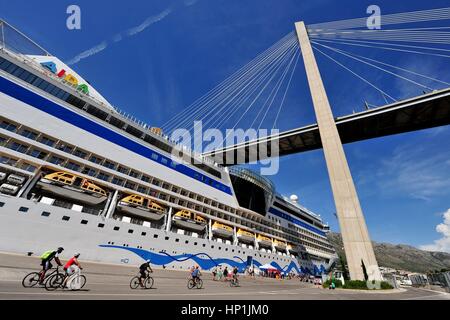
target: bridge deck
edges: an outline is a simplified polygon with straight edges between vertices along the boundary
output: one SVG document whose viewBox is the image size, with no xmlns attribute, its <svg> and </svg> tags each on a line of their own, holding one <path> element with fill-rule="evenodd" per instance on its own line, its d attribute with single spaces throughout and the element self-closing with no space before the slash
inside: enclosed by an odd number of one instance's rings
<svg viewBox="0 0 450 320">
<path fill-rule="evenodd" d="M 336 118 L 336 124 L 343 144 L 392 135 L 446 125 L 450 124 L 450 87 L 417 97 L 346 116 Z M 260 160 L 272 157 L 271 142 L 279 142 L 279 157 L 323 148 L 317 123 L 300 128 L 284 132 L 277 135 L 243 143 L 206 153 L 203 155 L 213 157 L 218 162 L 228 166 L 246 163 L 256 159 Z M 268 151 L 263 153 L 263 157 L 255 153 L 264 144 Z"/>
</svg>

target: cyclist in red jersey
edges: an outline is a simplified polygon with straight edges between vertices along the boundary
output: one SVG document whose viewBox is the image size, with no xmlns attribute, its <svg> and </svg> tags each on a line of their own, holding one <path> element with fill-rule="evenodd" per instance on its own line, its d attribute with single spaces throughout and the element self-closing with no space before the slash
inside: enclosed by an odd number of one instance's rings
<svg viewBox="0 0 450 320">
<path fill-rule="evenodd" d="M 76 272 L 78 268 L 82 270 L 83 269 L 77 259 L 79 258 L 80 254 L 81 253 L 77 253 L 64 265 L 64 269 L 66 273 L 66 277 L 63 284 L 65 285 L 69 277 Z"/>
</svg>

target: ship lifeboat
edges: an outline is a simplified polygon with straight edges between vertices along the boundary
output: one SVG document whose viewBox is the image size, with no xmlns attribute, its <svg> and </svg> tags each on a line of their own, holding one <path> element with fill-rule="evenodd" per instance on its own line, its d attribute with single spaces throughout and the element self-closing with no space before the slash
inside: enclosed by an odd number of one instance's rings
<svg viewBox="0 0 450 320">
<path fill-rule="evenodd" d="M 99 187 L 87 179 L 65 172 L 57 172 L 44 176 L 37 184 L 45 191 L 66 198 L 75 200 L 90 205 L 97 205 L 103 202 L 107 199 L 107 194 L 105 190 Z"/>
<path fill-rule="evenodd" d="M 217 236 L 227 238 L 232 237 L 234 232 L 232 227 L 222 224 L 218 222 L 214 222 L 212 226 L 212 233 Z"/>
<path fill-rule="evenodd" d="M 271 238 L 262 235 L 258 235 L 257 237 L 257 241 L 259 245 L 259 246 L 270 247 L 271 249 L 272 245 L 272 241 Z"/>
<path fill-rule="evenodd" d="M 172 220 L 173 225 L 177 226 L 181 229 L 189 230 L 197 232 L 203 232 L 207 225 L 207 220 L 199 215 L 193 213 L 187 210 L 182 210 L 177 212 L 174 216 Z"/>
<path fill-rule="evenodd" d="M 251 232 L 242 229 L 238 229 L 237 233 L 237 237 L 239 241 L 247 243 L 254 243 L 255 241 L 255 234 Z"/>
<path fill-rule="evenodd" d="M 142 196 L 136 195 L 131 195 L 126 197 L 119 201 L 117 208 L 121 211 L 138 217 L 155 221 L 158 221 L 162 219 L 166 213 L 166 208 L 155 202 L 149 199 Z"/>
<path fill-rule="evenodd" d="M 286 243 L 275 239 L 274 241 L 274 245 L 276 249 L 283 250 L 283 251 L 286 250 L 287 246 L 287 244 Z"/>
</svg>

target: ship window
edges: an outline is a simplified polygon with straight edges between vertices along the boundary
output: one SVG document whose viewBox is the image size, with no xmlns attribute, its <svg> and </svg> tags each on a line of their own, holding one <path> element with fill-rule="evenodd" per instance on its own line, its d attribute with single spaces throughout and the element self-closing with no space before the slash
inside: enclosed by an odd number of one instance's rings
<svg viewBox="0 0 450 320">
<path fill-rule="evenodd" d="M 97 178 L 102 179 L 100 180 L 108 181 L 110 177 L 110 176 L 105 174 L 101 172 L 97 175 Z"/>
<path fill-rule="evenodd" d="M 6 70 L 11 64 L 12 63 L 7 60 L 2 58 L 0 58 L 0 59 L 0 69 Z"/>
<path fill-rule="evenodd" d="M 151 178 L 147 176 L 143 175 L 141 178 L 141 180 L 147 183 L 149 183 Z"/>
<path fill-rule="evenodd" d="M 17 77 L 21 77 L 20 76 L 25 70 L 19 67 L 11 74 Z"/>
<path fill-rule="evenodd" d="M 62 219 L 64 221 L 69 221 L 70 219 L 70 217 L 68 216 L 63 216 Z"/>
<path fill-rule="evenodd" d="M 6 70 L 6 72 L 10 73 L 11 74 L 19 67 L 14 64 L 12 64 L 8 66 Z"/>
<path fill-rule="evenodd" d="M 169 240 L 170 238 L 169 237 L 165 237 L 165 240 Z"/>
<path fill-rule="evenodd" d="M 135 230 L 129 229 L 128 232 L 130 234 L 132 234 L 134 231 Z"/>
<path fill-rule="evenodd" d="M 105 225 L 103 223 L 99 223 L 98 226 L 98 228 L 104 228 Z"/>
<path fill-rule="evenodd" d="M 155 233 L 153 237 L 156 239 L 158 238 L 158 235 L 156 234 Z"/>
<path fill-rule="evenodd" d="M 117 227 L 117 226 L 112 229 L 115 231 L 119 231 L 120 229 L 120 227 Z"/>
<path fill-rule="evenodd" d="M 139 173 L 132 170 L 133 171 L 130 171 L 129 175 L 134 178 L 138 178 L 139 174 Z"/>
<path fill-rule="evenodd" d="M 54 164 L 59 165 L 63 163 L 64 163 L 65 160 L 62 158 L 54 156 L 52 156 L 49 161 L 49 162 Z"/>
<path fill-rule="evenodd" d="M 189 241 L 187 240 L 186 239 L 185 244 L 189 244 Z"/>
<path fill-rule="evenodd" d="M 38 134 L 27 129 L 24 130 L 19 134 L 27 138 L 34 140 L 37 138 Z"/>
<path fill-rule="evenodd" d="M 143 193 L 147 193 L 147 188 L 140 186 L 139 186 L 137 190 L 138 192 Z"/>
<path fill-rule="evenodd" d="M 32 172 L 34 172 L 36 170 L 36 166 L 26 163 L 23 163 L 20 168 L 27 171 Z"/>
<path fill-rule="evenodd" d="M 129 182 L 128 181 L 125 185 L 126 188 L 133 189 L 133 191 L 136 187 L 136 184 Z"/>
<path fill-rule="evenodd" d="M 85 167 L 82 172 L 84 174 L 86 174 L 93 177 L 96 175 L 96 170 L 86 167 Z"/>
<path fill-rule="evenodd" d="M 42 137 L 40 140 L 40 143 L 44 144 L 48 146 L 53 147 L 55 143 L 55 141 L 46 137 Z"/>
<path fill-rule="evenodd" d="M 47 155 L 47 153 L 43 152 L 40 150 L 35 149 L 31 152 L 31 156 L 39 159 L 44 159 Z"/>
<path fill-rule="evenodd" d="M 6 121 L 2 121 L 0 125 L 0 128 L 13 132 L 17 129 L 17 126 Z"/>
<path fill-rule="evenodd" d="M 114 170 L 116 166 L 117 165 L 107 160 L 106 159 L 103 165 L 104 167 Z"/>
<path fill-rule="evenodd" d="M 0 202 L 0 207 L 4 207 L 5 203 L 4 202 Z"/>
<path fill-rule="evenodd" d="M 49 212 L 45 211 L 41 213 L 41 216 L 46 217 L 48 217 L 52 214 Z"/>
<path fill-rule="evenodd" d="M 148 234 L 146 232 L 142 232 L 141 234 L 142 236 L 146 236 Z"/>
<path fill-rule="evenodd" d="M 83 220 L 82 219 L 81 224 L 86 225 L 88 224 L 88 220 Z"/>
<path fill-rule="evenodd" d="M 90 161 L 96 164 L 100 164 L 102 161 L 102 159 L 98 157 L 94 156 L 92 156 L 89 158 L 89 162 Z"/>
<path fill-rule="evenodd" d="M 84 159 L 86 158 L 87 154 L 87 153 L 81 150 L 77 149 L 73 154 L 78 157 Z"/>
<path fill-rule="evenodd" d="M 76 164 L 72 162 L 69 162 L 66 167 L 67 168 L 74 171 L 80 171 L 80 165 Z"/>
<path fill-rule="evenodd" d="M 130 169 L 120 166 L 119 166 L 118 170 L 119 172 L 124 174 L 128 174 L 128 173 Z"/>
<path fill-rule="evenodd" d="M 114 177 L 112 180 L 112 183 L 120 186 L 123 186 L 124 182 L 124 180 Z"/>
</svg>

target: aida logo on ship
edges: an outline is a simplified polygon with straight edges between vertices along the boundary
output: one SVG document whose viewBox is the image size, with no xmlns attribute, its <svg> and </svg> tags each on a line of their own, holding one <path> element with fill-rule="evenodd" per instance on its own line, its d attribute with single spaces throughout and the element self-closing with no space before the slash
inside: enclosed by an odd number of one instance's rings
<svg viewBox="0 0 450 320">
<path fill-rule="evenodd" d="M 80 84 L 78 79 L 73 75 L 71 73 L 67 73 L 65 69 L 62 69 L 58 71 L 57 66 L 54 62 L 50 61 L 46 61 L 48 62 L 41 62 L 40 64 L 45 68 L 53 73 L 78 90 L 86 94 L 89 94 L 89 87 L 85 84 Z"/>
</svg>

